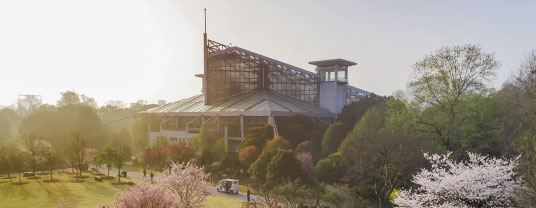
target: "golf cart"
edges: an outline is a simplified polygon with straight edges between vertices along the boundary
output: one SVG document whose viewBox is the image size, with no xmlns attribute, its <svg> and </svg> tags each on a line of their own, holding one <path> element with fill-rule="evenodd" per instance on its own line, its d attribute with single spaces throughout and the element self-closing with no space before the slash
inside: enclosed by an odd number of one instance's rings
<svg viewBox="0 0 536 208">
<path fill-rule="evenodd" d="M 217 192 L 225 192 L 229 193 L 236 194 L 239 192 L 239 180 L 233 179 L 223 179 L 218 182 L 217 188 Z"/>
</svg>

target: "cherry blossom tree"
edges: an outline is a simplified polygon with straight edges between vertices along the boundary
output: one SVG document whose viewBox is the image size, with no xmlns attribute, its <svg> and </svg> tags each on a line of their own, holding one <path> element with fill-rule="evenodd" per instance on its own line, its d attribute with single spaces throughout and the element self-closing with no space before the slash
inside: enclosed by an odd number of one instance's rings
<svg viewBox="0 0 536 208">
<path fill-rule="evenodd" d="M 199 167 L 189 163 L 184 164 L 176 162 L 171 162 L 171 172 L 163 171 L 162 175 L 158 176 L 156 180 L 157 186 L 163 187 L 174 195 L 175 201 L 178 207 L 191 208 L 196 207 L 200 207 L 202 202 L 205 201 L 208 196 L 212 195 L 210 191 L 210 186 L 207 180 L 209 179 L 209 174 L 205 172 L 203 167 Z"/>
<path fill-rule="evenodd" d="M 121 193 L 115 197 L 114 203 L 117 208 L 163 208 L 174 207 L 175 205 L 174 197 L 168 194 L 163 186 L 156 185 L 154 186 L 150 186 L 144 183 L 142 183 L 130 188 L 126 191 Z"/>
<path fill-rule="evenodd" d="M 54 166 L 56 162 L 57 159 L 56 152 L 55 148 L 48 142 L 43 140 L 37 140 L 39 141 L 35 141 L 35 146 L 38 146 L 39 153 L 37 155 L 37 162 L 42 165 L 48 167 L 48 168 L 50 172 L 50 181 L 53 181 L 53 177 L 52 177 Z"/>
<path fill-rule="evenodd" d="M 299 162 L 300 162 L 301 168 L 301 169 L 304 174 L 308 179 L 312 179 L 314 175 L 314 166 L 311 153 L 307 152 L 301 152 L 303 153 L 299 153 L 296 157 Z"/>
<path fill-rule="evenodd" d="M 516 169 L 519 157 L 512 159 L 493 158 L 473 153 L 468 153 L 470 159 L 465 162 L 456 162 L 448 158 L 450 153 L 446 155 L 430 154 L 424 154 L 425 158 L 433 165 L 430 170 L 424 169 L 413 177 L 413 182 L 420 186 L 412 190 L 404 190 L 394 199 L 394 203 L 401 207 L 507 207 L 512 206 L 516 191 L 521 187 L 520 179 L 516 177 L 515 169 Z"/>
</svg>

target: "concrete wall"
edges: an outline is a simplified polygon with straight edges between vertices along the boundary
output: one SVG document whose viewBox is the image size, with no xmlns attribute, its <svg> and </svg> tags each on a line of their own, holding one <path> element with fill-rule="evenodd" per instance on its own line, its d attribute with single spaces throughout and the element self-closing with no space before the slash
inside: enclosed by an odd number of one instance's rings
<svg viewBox="0 0 536 208">
<path fill-rule="evenodd" d="M 320 82 L 320 98 L 319 102 L 320 106 L 328 110 L 333 113 L 340 113 L 343 107 L 346 103 L 346 86 L 343 84 L 338 84 L 334 81 L 330 81 L 326 82 Z"/>
</svg>

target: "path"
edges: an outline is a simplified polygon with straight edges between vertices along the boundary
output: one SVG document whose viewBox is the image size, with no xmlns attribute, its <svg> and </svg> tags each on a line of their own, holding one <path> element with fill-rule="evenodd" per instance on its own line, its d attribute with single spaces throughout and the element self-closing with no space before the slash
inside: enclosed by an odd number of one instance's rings
<svg viewBox="0 0 536 208">
<path fill-rule="evenodd" d="M 240 192 L 237 194 L 230 194 L 218 192 L 216 191 L 215 187 L 211 190 L 214 195 L 217 195 L 225 197 L 237 199 L 243 201 L 247 201 L 247 197 L 245 193 Z M 129 177 L 147 181 L 151 179 L 149 177 L 147 173 L 147 178 L 144 178 L 142 173 L 132 172 L 133 171 L 128 171 L 127 176 Z M 103 167 L 97 167 L 94 165 L 90 165 L 89 169 L 94 168 L 95 168 L 101 172 L 106 173 L 108 172 L 107 168 Z M 254 200 L 258 202 L 260 201 L 257 196 L 253 195 L 250 195 L 250 199 L 253 201 Z M 110 174 L 114 173 L 114 174 L 118 172 L 118 170 L 114 168 L 110 169 Z"/>
</svg>

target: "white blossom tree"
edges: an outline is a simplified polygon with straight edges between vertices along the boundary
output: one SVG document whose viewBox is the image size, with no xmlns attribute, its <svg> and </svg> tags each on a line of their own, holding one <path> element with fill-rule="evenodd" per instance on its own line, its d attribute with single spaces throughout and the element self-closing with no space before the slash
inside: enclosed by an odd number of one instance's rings
<svg viewBox="0 0 536 208">
<path fill-rule="evenodd" d="M 511 207 L 514 200 L 516 190 L 521 187 L 519 178 L 516 177 L 515 169 L 517 166 L 518 158 L 510 159 L 493 158 L 473 153 L 468 153 L 470 159 L 465 162 L 456 162 L 448 158 L 450 154 L 444 155 L 433 154 L 431 155 L 425 153 L 424 156 L 433 165 L 430 170 L 424 169 L 415 176 L 412 181 L 419 187 L 412 190 L 403 190 L 394 200 L 395 204 L 400 207 Z"/>
<path fill-rule="evenodd" d="M 209 191 L 211 187 L 208 182 L 209 174 L 205 172 L 203 167 L 199 167 L 189 163 L 185 164 L 176 162 L 172 162 L 171 167 L 171 171 L 163 171 L 162 175 L 158 176 L 156 180 L 157 185 L 165 188 L 175 196 L 175 201 L 178 207 L 191 208 L 196 207 L 200 207 L 202 202 L 209 196 L 213 194 Z"/>
</svg>

